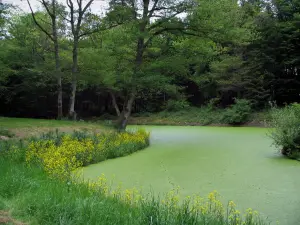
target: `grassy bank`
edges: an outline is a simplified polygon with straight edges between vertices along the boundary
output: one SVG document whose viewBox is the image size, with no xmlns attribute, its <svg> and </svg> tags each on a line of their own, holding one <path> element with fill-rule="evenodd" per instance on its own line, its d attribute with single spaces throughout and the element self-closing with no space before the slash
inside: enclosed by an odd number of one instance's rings
<svg viewBox="0 0 300 225">
<path fill-rule="evenodd" d="M 179 205 L 177 194 L 173 191 L 169 192 L 161 201 L 150 197 L 142 198 L 137 201 L 133 201 L 134 195 L 131 190 L 124 190 L 123 194 L 107 195 L 102 186 L 98 188 L 92 188 L 86 183 L 69 183 L 51 179 L 40 169 L 36 167 L 29 167 L 23 164 L 18 164 L 8 161 L 0 159 L 0 168 L 3 174 L 0 178 L 0 209 L 8 212 L 10 216 L 20 221 L 32 224 L 126 224 L 134 225 L 143 224 L 214 224 L 212 225 L 225 224 L 266 224 L 259 219 L 256 211 L 249 209 L 243 220 L 239 211 L 235 209 L 235 204 L 230 202 L 226 210 L 217 198 L 219 196 L 213 192 L 205 199 L 199 197 L 192 200 L 187 199 L 183 204 Z"/>
<path fill-rule="evenodd" d="M 198 224 L 231 225 L 246 224 L 250 225 L 257 224 L 265 224 L 256 212 L 249 208 L 244 214 L 237 210 L 233 201 L 224 206 L 219 199 L 219 194 L 214 191 L 206 197 L 194 196 L 180 199 L 176 188 L 158 198 L 154 193 L 142 193 L 136 189 L 124 189 L 120 187 L 113 189 L 103 174 L 96 182 L 83 181 L 73 176 L 72 170 L 83 165 L 97 162 L 94 154 L 99 155 L 98 161 L 123 156 L 146 147 L 148 143 L 147 134 L 141 131 L 133 133 L 102 134 L 98 136 L 91 136 L 80 133 L 71 134 L 60 136 L 44 135 L 40 138 L 33 139 L 26 145 L 9 145 L 13 147 L 1 151 L 0 164 L 1 175 L 0 180 L 0 209 L 7 214 L 10 218 L 31 224 L 169 224 Z"/>
<path fill-rule="evenodd" d="M 98 133 L 105 130 L 110 129 L 102 124 L 101 122 L 95 123 L 81 121 L 55 120 L 36 119 L 22 118 L 16 118 L 0 117 L 0 136 L 9 136 L 17 138 L 26 138 L 32 136 L 41 135 L 39 134 L 44 133 L 58 129 L 63 132 L 71 133 L 75 130 L 79 131 L 84 130 Z"/>
<path fill-rule="evenodd" d="M 51 179 L 40 169 L 36 167 L 29 167 L 23 164 L 18 164 L 11 162 L 1 160 L 0 164 L 1 169 L 0 184 L 0 209 L 4 210 L 9 212 L 11 216 L 21 221 L 31 224 L 140 224 L 133 218 L 137 216 L 138 212 L 135 208 L 130 208 L 114 199 L 106 197 L 100 193 L 91 192 L 87 185 L 83 184 L 72 184 Z"/>
</svg>

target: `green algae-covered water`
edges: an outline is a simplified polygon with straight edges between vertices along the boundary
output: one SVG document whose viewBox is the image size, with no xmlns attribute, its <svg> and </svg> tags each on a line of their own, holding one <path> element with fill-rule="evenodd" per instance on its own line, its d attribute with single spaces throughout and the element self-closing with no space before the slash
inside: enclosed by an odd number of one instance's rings
<svg viewBox="0 0 300 225">
<path fill-rule="evenodd" d="M 278 221 L 284 225 L 295 225 L 300 224 L 300 162 L 287 159 L 281 156 L 272 145 L 272 141 L 267 136 L 268 129 L 261 128 L 196 127 L 144 126 L 147 130 L 151 131 L 151 146 L 145 150 L 126 157 L 110 160 L 84 168 L 84 178 L 89 179 L 95 179 L 103 173 L 109 178 L 114 177 L 115 183 L 122 182 L 124 187 L 142 187 L 144 191 L 152 190 L 156 194 L 168 192 L 175 185 L 181 186 L 181 195 L 192 195 L 196 193 L 204 196 L 215 189 L 222 195 L 223 201 L 234 200 L 237 204 L 239 209 L 244 210 L 250 207 L 258 211 L 265 217 L 272 221 Z"/>
</svg>

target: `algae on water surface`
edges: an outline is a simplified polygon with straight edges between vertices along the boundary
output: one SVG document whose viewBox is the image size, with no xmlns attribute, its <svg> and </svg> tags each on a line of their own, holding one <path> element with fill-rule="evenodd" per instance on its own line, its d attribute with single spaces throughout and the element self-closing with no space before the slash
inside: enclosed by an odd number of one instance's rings
<svg viewBox="0 0 300 225">
<path fill-rule="evenodd" d="M 86 179 L 95 179 L 103 173 L 109 178 L 115 177 L 115 184 L 122 182 L 124 187 L 141 187 L 146 192 L 151 189 L 157 194 L 166 192 L 178 185 L 181 187 L 181 194 L 186 196 L 195 194 L 206 195 L 213 190 L 217 190 L 222 195 L 225 205 L 228 200 L 234 200 L 241 209 L 245 210 L 249 207 L 256 209 L 264 216 L 273 221 L 279 220 L 282 225 L 300 224 L 300 197 L 299 193 L 300 181 L 298 177 L 300 173 L 300 163 L 282 157 L 272 145 L 272 141 L 267 136 L 268 129 L 262 128 L 200 127 L 145 126 L 151 133 L 151 146 L 147 149 L 127 157 L 111 160 L 84 168 L 83 174 Z"/>
</svg>

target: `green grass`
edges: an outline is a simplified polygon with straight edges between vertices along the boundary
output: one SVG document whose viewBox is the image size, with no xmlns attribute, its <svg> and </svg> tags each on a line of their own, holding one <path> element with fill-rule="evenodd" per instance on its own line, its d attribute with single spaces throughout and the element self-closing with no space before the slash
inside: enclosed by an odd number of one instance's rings
<svg viewBox="0 0 300 225">
<path fill-rule="evenodd" d="M 13 136 L 17 138 L 23 138 L 40 135 L 42 133 L 46 133 L 58 129 L 61 131 L 69 133 L 75 130 L 86 130 L 100 132 L 109 128 L 102 123 L 95 123 L 82 121 L 54 120 L 37 119 L 19 118 L 14 118 L 0 117 L 0 128 L 8 132 Z"/>
<path fill-rule="evenodd" d="M 1 175 L 0 178 L 0 201 L 2 198 L 2 207 L 11 211 L 13 217 L 25 222 L 32 224 L 92 224 L 140 224 L 136 219 L 138 210 L 134 208 L 130 208 L 123 204 L 113 199 L 108 198 L 101 195 L 96 195 L 89 191 L 86 185 L 70 185 L 50 179 L 41 171 L 37 168 L 29 168 L 23 165 L 0 160 Z"/>
<path fill-rule="evenodd" d="M 92 126 L 92 127 L 96 126 L 96 124 L 91 123 L 74 121 L 62 120 L 54 120 L 36 119 L 20 118 L 16 118 L 0 117 L 0 127 L 5 128 L 29 128 L 48 127 L 52 128 L 50 127 L 57 128 L 55 127 L 74 126 L 88 126 L 88 127 Z"/>
<path fill-rule="evenodd" d="M 147 191 L 151 189 L 155 194 L 163 193 L 169 190 L 175 185 L 179 185 L 182 189 L 182 195 L 191 195 L 197 193 L 203 196 L 213 190 L 218 190 L 223 197 L 224 204 L 229 200 L 234 200 L 243 211 L 249 207 L 256 209 L 272 221 L 279 220 L 284 225 L 297 224 L 300 220 L 299 211 L 300 199 L 299 192 L 300 182 L 298 178 L 300 171 L 300 163 L 282 157 L 275 148 L 271 146 L 272 141 L 266 135 L 268 129 L 262 128 L 243 128 L 191 127 L 145 127 L 151 131 L 151 146 L 145 151 L 126 157 L 90 166 L 84 169 L 84 175 L 86 179 L 95 179 L 102 173 L 106 174 L 108 178 L 114 177 L 115 183 L 122 182 L 124 187 L 141 187 Z"/>
</svg>

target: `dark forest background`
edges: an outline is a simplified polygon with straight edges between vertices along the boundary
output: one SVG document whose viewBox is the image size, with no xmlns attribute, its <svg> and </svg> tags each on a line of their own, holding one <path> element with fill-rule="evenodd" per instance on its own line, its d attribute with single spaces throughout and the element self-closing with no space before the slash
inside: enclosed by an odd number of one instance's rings
<svg viewBox="0 0 300 225">
<path fill-rule="evenodd" d="M 22 13 L 14 6 L 1 4 L 0 14 L 0 116 L 45 118 L 70 117 L 70 106 L 76 78 L 74 109 L 78 118 L 100 117 L 107 114 L 128 116 L 132 113 L 157 112 L 171 108 L 175 110 L 190 107 L 203 107 L 212 102 L 219 108 L 225 108 L 233 104 L 236 98 L 249 100 L 254 110 L 263 110 L 273 103 L 279 106 L 300 101 L 300 0 L 245 0 L 237 2 L 229 0 L 165 1 L 141 1 L 123 0 L 112 0 L 106 14 L 101 16 L 93 14 L 88 6 L 82 14 L 82 19 L 77 35 L 72 28 L 71 17 L 77 22 L 80 12 L 76 1 L 71 1 L 75 11 L 68 5 L 61 5 L 55 1 L 42 1 L 41 11 L 30 13 Z M 58 115 L 58 77 L 61 77 L 62 115 Z M 53 47 L 53 21 L 55 11 L 57 49 Z M 59 51 L 59 68 L 55 63 L 55 50 Z M 76 48 L 78 60 L 74 62 L 74 45 Z M 148 3 L 148 9 L 143 7 Z"/>
</svg>

